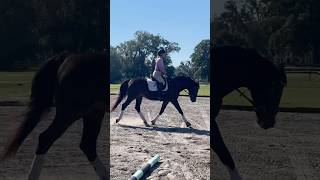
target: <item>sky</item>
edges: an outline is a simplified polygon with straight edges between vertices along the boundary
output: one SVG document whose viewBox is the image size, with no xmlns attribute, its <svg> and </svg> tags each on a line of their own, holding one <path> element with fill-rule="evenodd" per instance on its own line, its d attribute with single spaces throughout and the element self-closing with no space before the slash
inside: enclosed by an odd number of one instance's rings
<svg viewBox="0 0 320 180">
<path fill-rule="evenodd" d="M 130 40 L 134 38 L 134 33 L 139 30 L 146 31 L 156 35 L 159 35 L 172 42 L 177 42 L 182 49 L 177 53 L 171 53 L 170 55 L 174 66 L 177 67 L 180 63 L 182 61 L 190 60 L 190 56 L 193 52 L 196 45 L 202 40 L 210 38 L 210 0 L 157 0 L 110 0 L 110 46 L 116 46 L 123 42 Z"/>
</svg>

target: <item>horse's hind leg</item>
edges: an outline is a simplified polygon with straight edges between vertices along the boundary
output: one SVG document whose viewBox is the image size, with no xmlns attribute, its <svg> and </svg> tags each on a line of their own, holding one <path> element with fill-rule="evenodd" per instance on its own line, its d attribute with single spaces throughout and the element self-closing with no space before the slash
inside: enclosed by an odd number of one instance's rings
<svg viewBox="0 0 320 180">
<path fill-rule="evenodd" d="M 117 123 L 122 119 L 124 112 L 124 111 L 129 104 L 134 100 L 134 97 L 133 97 L 129 95 L 128 95 L 126 100 L 122 105 L 121 112 L 119 116 L 116 120 L 116 124 Z"/>
<path fill-rule="evenodd" d="M 30 180 L 35 180 L 39 178 L 41 170 L 41 168 L 44 162 L 45 156 L 45 155 L 54 142 L 58 139 L 73 122 L 79 118 L 79 116 L 73 113 L 65 111 L 65 110 L 62 111 L 58 109 L 57 110 L 56 116 L 52 123 L 45 131 L 40 134 L 39 138 L 39 142 L 37 147 L 36 154 L 33 161 L 31 169 L 29 173 L 28 178 Z"/>
<path fill-rule="evenodd" d="M 136 97 L 136 101 L 135 108 L 136 110 L 139 114 L 145 125 L 145 126 L 149 127 L 150 126 L 146 120 L 142 112 L 141 113 L 141 109 L 140 109 L 142 101 L 142 97 L 138 97 L 137 99 Z"/>
<path fill-rule="evenodd" d="M 84 152 L 87 157 L 87 158 L 93 167 L 100 179 L 106 180 L 109 174 L 106 168 L 99 158 L 96 151 L 97 141 L 98 136 L 100 131 L 104 115 L 104 109 L 99 110 L 97 109 L 93 111 L 84 116 L 83 121 L 83 132 L 81 141 L 80 145 L 80 149 Z"/>
</svg>

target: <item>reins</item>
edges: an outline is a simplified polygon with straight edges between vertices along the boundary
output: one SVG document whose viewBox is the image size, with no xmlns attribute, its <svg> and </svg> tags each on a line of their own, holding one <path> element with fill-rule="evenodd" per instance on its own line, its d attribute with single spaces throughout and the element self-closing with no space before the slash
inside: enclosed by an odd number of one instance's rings
<svg viewBox="0 0 320 180">
<path fill-rule="evenodd" d="M 247 96 L 241 91 L 237 88 L 236 91 L 240 94 L 240 98 L 242 96 L 254 106 L 255 106 L 255 105 L 254 101 Z"/>
<path fill-rule="evenodd" d="M 188 91 L 186 89 L 182 90 L 189 95 L 190 95 Z"/>
</svg>

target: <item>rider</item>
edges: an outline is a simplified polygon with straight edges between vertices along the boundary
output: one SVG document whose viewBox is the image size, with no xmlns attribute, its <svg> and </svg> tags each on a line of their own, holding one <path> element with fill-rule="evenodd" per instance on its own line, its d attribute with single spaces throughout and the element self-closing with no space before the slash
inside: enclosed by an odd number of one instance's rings
<svg viewBox="0 0 320 180">
<path fill-rule="evenodd" d="M 164 64 L 164 61 L 166 57 L 166 52 L 162 47 L 159 51 L 158 49 L 157 55 L 158 55 L 155 61 L 155 68 L 153 73 L 153 77 L 160 83 L 161 83 L 161 86 L 164 87 L 165 85 L 165 81 L 164 76 L 166 76 L 166 72 Z M 158 92 L 161 92 L 163 88 L 160 89 L 158 85 Z"/>
</svg>

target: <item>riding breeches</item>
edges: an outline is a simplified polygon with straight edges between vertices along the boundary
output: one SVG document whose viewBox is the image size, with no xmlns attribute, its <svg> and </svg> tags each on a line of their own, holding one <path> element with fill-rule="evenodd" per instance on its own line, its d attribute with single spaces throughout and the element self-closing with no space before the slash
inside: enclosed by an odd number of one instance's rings
<svg viewBox="0 0 320 180">
<path fill-rule="evenodd" d="M 165 81 L 162 76 L 162 73 L 159 71 L 154 71 L 152 76 L 159 82 L 163 85 L 165 85 Z"/>
</svg>

